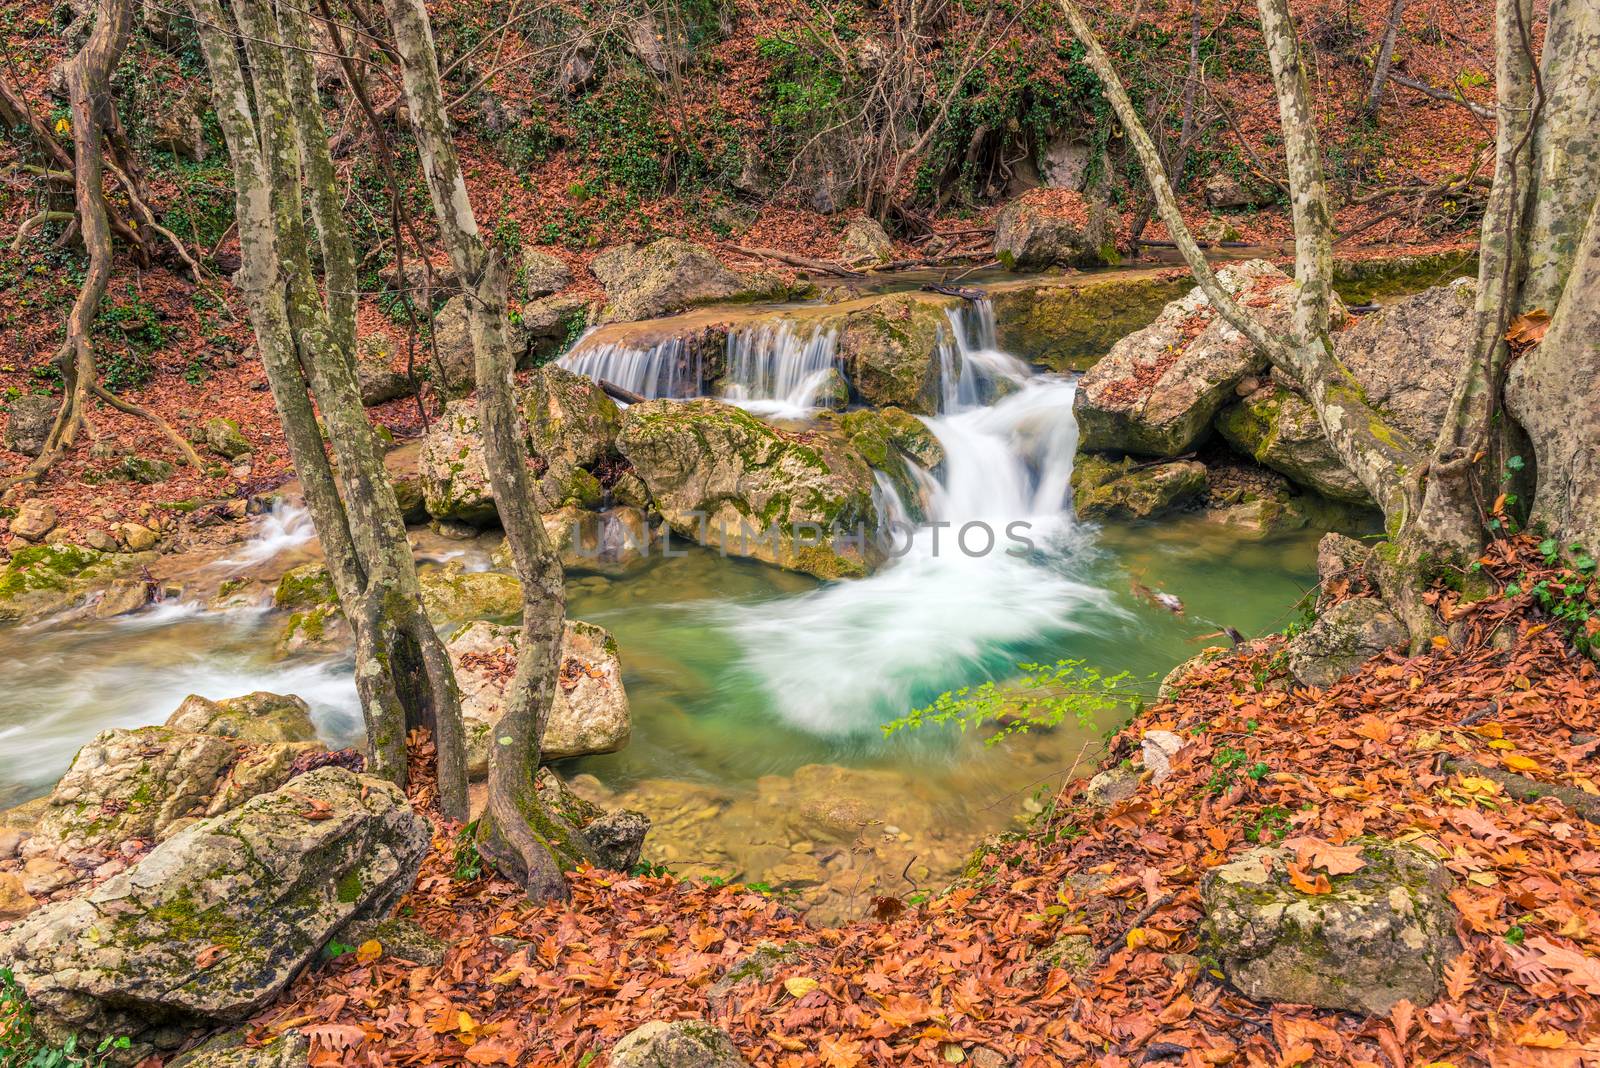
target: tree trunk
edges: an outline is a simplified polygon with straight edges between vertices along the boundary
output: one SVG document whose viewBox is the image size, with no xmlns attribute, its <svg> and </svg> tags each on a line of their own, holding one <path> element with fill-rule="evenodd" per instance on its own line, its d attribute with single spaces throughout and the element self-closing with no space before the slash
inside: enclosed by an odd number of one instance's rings
<svg viewBox="0 0 1600 1068">
<path fill-rule="evenodd" d="M 1394 47 L 1406 0 L 1393 0 L 1376 57 L 1373 77 L 1364 109 L 1367 115 L 1375 116 L 1378 110 L 1383 90 L 1388 79 L 1392 60 Z"/>
<path fill-rule="evenodd" d="M 491 742 L 488 806 L 478 829 L 480 853 L 503 874 L 522 883 L 533 900 L 565 899 L 569 891 L 562 873 L 563 858 L 593 857 L 580 833 L 540 803 L 535 786 L 542 738 L 555 697 L 564 606 L 564 576 L 535 506 L 534 487 L 527 468 L 526 437 L 514 399 L 514 365 L 507 336 L 507 273 L 498 251 L 483 242 L 456 154 L 443 99 L 427 10 L 420 0 L 385 0 L 420 156 L 443 243 L 466 293 L 469 330 L 474 351 L 480 421 L 492 491 L 523 591 L 523 624 L 518 643 L 516 672 Z"/>
</svg>

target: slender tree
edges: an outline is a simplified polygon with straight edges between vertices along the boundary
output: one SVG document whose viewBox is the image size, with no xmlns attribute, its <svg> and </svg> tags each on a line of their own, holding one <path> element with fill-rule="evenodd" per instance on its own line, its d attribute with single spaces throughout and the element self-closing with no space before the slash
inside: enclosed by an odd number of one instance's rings
<svg viewBox="0 0 1600 1068">
<path fill-rule="evenodd" d="M 1486 516 L 1515 444 L 1507 408 L 1530 436 L 1538 467 L 1533 517 L 1565 544 L 1600 545 L 1600 356 L 1595 349 L 1596 204 L 1600 181 L 1600 51 L 1589 44 L 1600 36 L 1600 6 L 1589 0 L 1556 0 L 1551 4 L 1542 59 L 1534 59 L 1531 0 L 1497 0 L 1497 167 L 1483 228 L 1473 351 L 1466 352 L 1447 417 L 1435 443 L 1412 442 L 1367 403 L 1353 375 L 1337 360 L 1328 334 L 1332 271 L 1332 216 L 1299 45 L 1286 0 L 1257 0 L 1278 102 L 1294 222 L 1296 295 L 1292 329 L 1281 334 L 1267 330 L 1222 287 L 1186 225 L 1158 154 L 1107 55 L 1074 0 L 1060 0 L 1072 31 L 1081 40 L 1148 178 L 1158 209 L 1191 271 L 1217 310 L 1304 391 L 1335 451 L 1384 511 L 1391 546 L 1380 554 L 1384 589 L 1420 643 L 1438 626 L 1419 594 L 1447 568 L 1460 572 L 1484 546 Z M 1505 336 L 1510 323 L 1533 312 L 1553 314 L 1545 341 L 1513 363 Z"/>
<path fill-rule="evenodd" d="M 218 0 L 191 0 L 190 7 L 209 69 L 213 99 L 234 168 L 236 212 L 243 264 L 237 280 L 248 304 L 264 367 L 340 603 L 356 637 L 356 681 L 366 720 L 370 761 L 376 772 L 400 784 L 406 780 L 406 729 L 417 724 L 431 728 L 436 742 L 441 808 L 452 819 L 467 819 L 464 743 L 457 686 L 447 652 L 425 613 L 405 527 L 382 462 L 381 446 L 360 402 L 354 363 L 356 268 L 315 85 L 305 10 L 294 1 L 234 0 L 226 11 Z M 313 239 L 323 268 L 320 285 L 311 261 Z"/>
</svg>

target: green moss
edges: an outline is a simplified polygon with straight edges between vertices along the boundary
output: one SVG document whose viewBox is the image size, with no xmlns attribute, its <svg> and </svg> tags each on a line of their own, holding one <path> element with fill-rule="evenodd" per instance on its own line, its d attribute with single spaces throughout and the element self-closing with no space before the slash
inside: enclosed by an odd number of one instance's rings
<svg viewBox="0 0 1600 1068">
<path fill-rule="evenodd" d="M 17 550 L 0 576 L 0 598 L 9 598 L 28 591 L 50 589 L 66 589 L 71 585 L 71 581 L 106 559 L 105 554 L 89 548 L 65 544 L 32 546 Z"/>
<path fill-rule="evenodd" d="M 362 880 L 357 872 L 351 871 L 342 875 L 336 884 L 336 893 L 337 899 L 340 903 L 351 904 L 359 900 L 363 892 Z"/>
<path fill-rule="evenodd" d="M 338 600 L 331 577 L 323 564 L 309 563 L 290 570 L 283 575 L 274 593 L 274 606 L 285 609 L 307 609 L 332 603 Z"/>
</svg>

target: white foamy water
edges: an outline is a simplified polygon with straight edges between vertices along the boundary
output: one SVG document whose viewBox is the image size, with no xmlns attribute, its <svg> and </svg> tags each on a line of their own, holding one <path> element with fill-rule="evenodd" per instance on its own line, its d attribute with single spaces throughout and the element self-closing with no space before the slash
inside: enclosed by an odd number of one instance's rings
<svg viewBox="0 0 1600 1068">
<path fill-rule="evenodd" d="M 586 336 L 556 362 L 565 369 L 600 382 L 608 382 L 648 398 L 688 398 L 700 395 L 704 375 L 702 358 L 681 338 L 671 338 L 648 347 L 630 346 L 618 343 L 596 343 Z"/>
<path fill-rule="evenodd" d="M 255 534 L 233 555 L 216 563 L 216 567 L 247 567 L 269 561 L 286 552 L 307 545 L 316 539 L 317 535 L 309 512 L 302 505 L 280 502 L 259 518 Z"/>
<path fill-rule="evenodd" d="M 815 409 L 820 391 L 827 384 L 836 365 L 837 330 L 815 326 L 804 336 L 791 320 L 782 319 L 772 323 L 745 326 L 730 332 L 727 345 L 727 385 L 722 398 L 757 414 L 786 419 L 804 419 Z"/>
</svg>

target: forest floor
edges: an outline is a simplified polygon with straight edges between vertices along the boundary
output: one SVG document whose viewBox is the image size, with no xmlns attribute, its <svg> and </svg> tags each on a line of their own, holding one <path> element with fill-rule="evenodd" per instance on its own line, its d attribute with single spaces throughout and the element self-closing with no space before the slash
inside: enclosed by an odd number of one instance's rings
<svg viewBox="0 0 1600 1068">
<path fill-rule="evenodd" d="M 1108 767 L 1138 753 L 1145 730 L 1173 730 L 1186 741 L 1159 786 L 1146 773 L 1132 797 L 1103 811 L 1088 804 L 1081 780 L 1067 782 L 1030 830 L 980 849 L 965 880 L 929 901 L 874 900 L 874 916 L 838 928 L 814 929 L 776 897 L 747 888 L 585 870 L 572 875 L 570 904 L 535 908 L 494 877 L 462 878 L 453 827 L 439 824 L 434 851 L 401 911 L 451 946 L 441 966 L 417 966 L 367 944 L 305 975 L 250 1027 L 258 1041 L 295 1026 L 313 1039 L 313 1065 L 603 1065 L 614 1041 L 645 1021 L 700 1018 L 726 1029 L 754 1065 L 1005 1064 L 1187 1065 L 1572 1066 L 1600 1063 L 1600 794 L 1593 768 L 1600 745 L 1600 675 L 1540 608 L 1553 585 L 1591 597 L 1592 580 L 1549 564 L 1530 535 L 1496 542 L 1480 565 L 1498 593 L 1468 605 L 1442 590 L 1435 605 L 1454 633 L 1419 656 L 1382 655 L 1328 690 L 1298 688 L 1285 674 L 1281 636 L 1225 653 L 1190 672 L 1175 699 L 1149 705 L 1111 739 Z M 1445 965 L 1438 1000 L 1370 1017 L 1248 999 L 1227 983 L 1202 929 L 1201 882 L 1208 871 L 1261 844 L 1298 848 L 1310 894 L 1328 886 L 1318 867 L 1347 844 L 1370 836 L 1402 842 L 1436 856 L 1450 872 L 1460 951 Z M 733 985 L 716 981 L 764 942 L 783 947 L 771 968 Z M 1526 799 L 1531 784 L 1569 789 L 1571 802 Z M 1044 951 L 1076 937 L 1079 950 L 1052 967 Z"/>
</svg>

